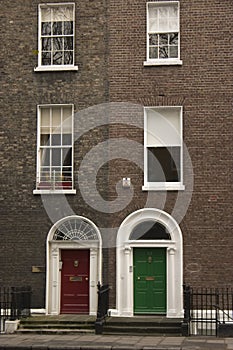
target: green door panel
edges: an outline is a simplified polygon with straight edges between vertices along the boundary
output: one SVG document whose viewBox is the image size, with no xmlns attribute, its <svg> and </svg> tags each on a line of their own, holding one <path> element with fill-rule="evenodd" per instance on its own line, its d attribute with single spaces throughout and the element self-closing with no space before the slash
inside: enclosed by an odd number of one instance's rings
<svg viewBox="0 0 233 350">
<path fill-rule="evenodd" d="M 162 314 L 166 313 L 166 248 L 134 248 L 134 314 Z"/>
</svg>

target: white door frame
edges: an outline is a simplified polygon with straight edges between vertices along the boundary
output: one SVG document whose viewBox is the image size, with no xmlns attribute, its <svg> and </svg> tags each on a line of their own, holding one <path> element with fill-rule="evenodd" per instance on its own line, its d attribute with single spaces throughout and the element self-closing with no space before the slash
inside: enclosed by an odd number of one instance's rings
<svg viewBox="0 0 233 350">
<path fill-rule="evenodd" d="M 89 275 L 90 273 L 89 294 L 89 315 L 96 315 L 97 309 L 97 285 L 98 281 L 102 282 L 102 241 L 100 232 L 95 224 L 87 218 L 80 216 L 70 216 L 62 219 L 55 223 L 52 228 L 51 228 L 47 237 L 47 244 L 46 246 L 47 250 L 46 279 L 46 314 L 55 315 L 60 314 L 61 269 L 62 268 L 61 255 L 61 250 L 70 249 L 78 250 L 79 249 L 86 249 L 90 250 L 90 268 Z M 72 218 L 83 219 L 93 226 L 98 237 L 98 240 L 63 240 L 59 241 L 53 240 L 53 238 L 55 231 L 59 225 Z"/>
<path fill-rule="evenodd" d="M 133 247 L 166 248 L 167 254 L 167 312 L 166 316 L 168 317 L 183 318 L 183 252 L 182 233 L 176 221 L 167 213 L 161 210 L 152 208 L 144 208 L 130 214 L 122 223 L 118 231 L 116 253 L 117 270 L 116 283 L 116 310 L 110 310 L 112 316 L 123 316 L 130 317 L 134 315 L 133 294 L 134 289 L 133 280 Z M 169 240 L 130 240 L 130 235 L 134 228 L 140 223 L 152 220 L 159 222 L 166 228 L 170 235 L 171 239 Z"/>
</svg>

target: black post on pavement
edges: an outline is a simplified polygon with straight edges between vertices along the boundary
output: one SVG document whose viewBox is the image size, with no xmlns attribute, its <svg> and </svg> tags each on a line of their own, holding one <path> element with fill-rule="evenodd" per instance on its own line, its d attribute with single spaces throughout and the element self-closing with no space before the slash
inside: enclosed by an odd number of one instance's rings
<svg viewBox="0 0 233 350">
<path fill-rule="evenodd" d="M 191 316 L 190 310 L 191 302 L 191 290 L 190 286 L 186 285 L 183 286 L 184 298 L 184 318 L 181 326 L 181 330 L 182 336 L 189 336 L 190 334 L 189 328 L 190 324 Z"/>
</svg>

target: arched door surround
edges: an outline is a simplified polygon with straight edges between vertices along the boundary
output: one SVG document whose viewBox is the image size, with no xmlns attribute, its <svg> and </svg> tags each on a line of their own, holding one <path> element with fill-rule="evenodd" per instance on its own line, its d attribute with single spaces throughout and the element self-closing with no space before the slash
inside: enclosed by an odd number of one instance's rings
<svg viewBox="0 0 233 350">
<path fill-rule="evenodd" d="M 101 283 L 102 253 L 102 242 L 101 235 L 96 225 L 90 220 L 84 217 L 75 215 L 73 216 L 65 217 L 53 225 L 47 237 L 47 249 L 46 284 L 46 313 L 48 314 L 55 315 L 60 314 L 61 304 L 61 280 L 62 262 L 61 257 L 63 251 L 78 251 L 82 250 L 88 251 L 89 261 L 89 272 L 88 276 L 89 280 L 89 315 L 96 315 L 97 305 L 97 284 L 99 280 Z"/>
<path fill-rule="evenodd" d="M 152 208 L 144 208 L 130 214 L 122 223 L 118 231 L 117 240 L 117 272 L 116 283 L 117 287 L 116 292 L 116 310 L 111 310 L 111 315 L 122 316 L 134 316 L 134 267 L 133 263 L 134 253 L 133 255 L 134 248 L 164 248 L 166 256 L 166 316 L 179 318 L 183 317 L 183 251 L 182 234 L 178 224 L 169 214 L 161 210 Z M 154 225 L 154 229 L 148 229 Z"/>
</svg>

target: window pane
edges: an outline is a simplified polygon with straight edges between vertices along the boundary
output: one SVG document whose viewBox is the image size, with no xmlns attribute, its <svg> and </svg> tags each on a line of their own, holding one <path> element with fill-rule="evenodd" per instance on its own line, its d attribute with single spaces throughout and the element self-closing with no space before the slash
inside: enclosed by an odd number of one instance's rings
<svg viewBox="0 0 233 350">
<path fill-rule="evenodd" d="M 178 47 L 176 46 L 170 46 L 170 53 L 169 57 L 172 58 L 177 58 L 178 56 Z"/>
<path fill-rule="evenodd" d="M 65 145 L 71 145 L 72 141 L 72 137 L 71 136 L 73 135 L 69 134 L 63 134 L 62 138 L 63 140 L 62 144 Z"/>
<path fill-rule="evenodd" d="M 71 148 L 64 148 L 62 151 L 62 164 L 64 167 L 67 166 L 71 166 L 72 162 L 71 161 Z"/>
<path fill-rule="evenodd" d="M 41 27 L 41 34 L 44 35 L 51 35 L 51 22 L 42 22 Z"/>
<path fill-rule="evenodd" d="M 73 21 L 66 21 L 63 23 L 64 27 L 64 35 L 72 35 L 73 33 Z"/>
<path fill-rule="evenodd" d="M 45 166 L 49 166 L 50 164 L 50 150 L 45 148 L 46 149 L 42 149 L 41 152 L 41 165 Z"/>
<path fill-rule="evenodd" d="M 51 38 L 42 38 L 42 50 L 45 51 L 51 51 Z"/>
<path fill-rule="evenodd" d="M 180 147 L 149 147 L 148 150 L 148 182 L 180 182 Z"/>
<path fill-rule="evenodd" d="M 133 230 L 130 236 L 130 240 L 158 240 L 163 239 L 170 240 L 171 238 L 165 227 L 161 224 L 157 222 L 151 221 L 146 221 L 137 225 Z"/>
<path fill-rule="evenodd" d="M 173 33 L 169 34 L 169 44 L 172 45 L 178 45 L 178 33 Z"/>
<path fill-rule="evenodd" d="M 167 45 L 168 45 L 168 34 L 160 34 L 159 37 L 159 44 L 160 46 Z"/>
<path fill-rule="evenodd" d="M 157 47 L 158 43 L 158 35 L 156 34 L 150 34 L 149 37 L 149 45 L 151 46 L 152 45 L 156 45 Z"/>
<path fill-rule="evenodd" d="M 168 58 L 168 46 L 163 46 L 165 47 L 160 47 L 159 50 L 159 58 L 165 59 L 163 58 Z"/>
<path fill-rule="evenodd" d="M 73 37 L 64 37 L 64 50 L 73 50 Z"/>
<path fill-rule="evenodd" d="M 44 7 L 42 8 L 41 9 L 41 18 L 42 22 L 51 22 L 51 8 L 49 7 Z"/>
<path fill-rule="evenodd" d="M 54 22 L 52 27 L 53 31 L 53 35 L 62 35 L 62 22 Z"/>
<path fill-rule="evenodd" d="M 181 141 L 180 118 L 180 107 L 165 108 L 161 108 L 154 108 L 156 109 L 151 108 L 146 110 L 147 116 L 147 146 L 160 146 L 162 147 L 167 146 L 181 146 Z"/>
<path fill-rule="evenodd" d="M 51 65 L 51 52 L 42 52 L 42 65 Z"/>
<path fill-rule="evenodd" d="M 63 38 L 59 37 L 60 38 L 53 38 L 53 51 L 62 51 L 63 49 Z"/>
<path fill-rule="evenodd" d="M 158 19 L 156 18 L 152 18 L 150 19 L 149 20 L 149 32 L 154 32 L 158 31 Z"/>
<path fill-rule="evenodd" d="M 60 146 L 61 144 L 61 135 L 59 134 L 52 134 L 51 137 L 51 145 L 56 146 Z"/>
<path fill-rule="evenodd" d="M 53 148 L 52 150 L 51 148 L 52 154 L 52 166 L 60 166 L 61 164 L 61 149 L 59 148 Z"/>
<path fill-rule="evenodd" d="M 62 65 L 63 63 L 63 52 L 59 51 L 55 51 L 57 52 L 53 52 L 53 64 L 56 65 Z"/>
<path fill-rule="evenodd" d="M 73 64 L 73 51 L 65 51 L 64 54 L 64 62 L 65 66 L 67 64 Z"/>
<path fill-rule="evenodd" d="M 41 138 L 40 142 L 41 146 L 49 146 L 50 140 L 49 141 L 50 135 L 48 134 L 41 134 Z"/>
<path fill-rule="evenodd" d="M 158 48 L 154 47 L 150 47 L 149 50 L 149 58 L 154 59 L 158 58 Z"/>
</svg>

